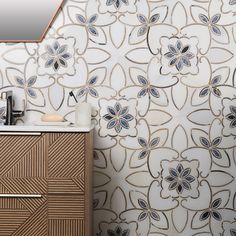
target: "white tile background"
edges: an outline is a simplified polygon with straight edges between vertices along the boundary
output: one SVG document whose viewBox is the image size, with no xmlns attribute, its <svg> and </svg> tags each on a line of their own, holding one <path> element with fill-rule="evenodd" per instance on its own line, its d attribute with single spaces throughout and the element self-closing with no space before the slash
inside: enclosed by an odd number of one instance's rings
<svg viewBox="0 0 236 236">
<path fill-rule="evenodd" d="M 50 112 L 61 113 L 66 119 L 74 121 L 74 101 L 68 95 L 72 89 L 79 99 L 91 103 L 95 110 L 93 119 L 96 124 L 94 166 L 94 235 L 123 236 L 161 236 L 225 235 L 231 236 L 236 234 L 236 199 L 235 190 L 236 144 L 235 140 L 236 132 L 235 118 L 236 94 L 234 73 L 235 69 L 236 37 L 236 1 L 232 0 L 94 0 L 68 0 L 64 6 L 42 44 L 0 44 L 0 73 L 1 91 L 12 89 L 15 92 L 19 107 L 22 99 L 26 99 L 28 112 L 25 122 L 38 120 L 42 114 Z"/>
</svg>

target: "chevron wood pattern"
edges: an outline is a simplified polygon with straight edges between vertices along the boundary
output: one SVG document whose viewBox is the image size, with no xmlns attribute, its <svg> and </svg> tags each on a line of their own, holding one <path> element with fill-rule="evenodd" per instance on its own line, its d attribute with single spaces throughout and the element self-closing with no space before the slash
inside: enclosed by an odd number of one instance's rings
<svg viewBox="0 0 236 236">
<path fill-rule="evenodd" d="M 29 235 L 36 236 L 47 236 L 47 212 L 47 202 L 44 202 L 34 213 L 23 222 L 12 235 L 13 236 L 31 236 Z"/>
<path fill-rule="evenodd" d="M 83 173 L 78 176 L 79 177 L 73 178 L 72 179 L 72 180 L 82 192 L 83 191 L 85 190 L 85 184 L 84 171 Z"/>
<path fill-rule="evenodd" d="M 15 231 L 30 217 L 30 213 L 26 210 L 16 209 L 1 209 L 0 214 L 0 236 L 12 236 Z"/>
<path fill-rule="evenodd" d="M 44 178 L 8 178 L 2 177 L 0 180 L 0 182 L 8 191 L 12 193 L 25 194 L 46 194 L 47 192 L 47 180 L 46 178 L 42 179 Z"/>
<path fill-rule="evenodd" d="M 42 205 L 47 201 L 47 195 L 42 195 L 42 197 L 40 198 L 17 198 L 18 200 L 24 207 L 26 209 L 32 214 Z"/>
<path fill-rule="evenodd" d="M 84 194 L 84 181 L 83 177 L 77 177 L 79 178 L 68 179 L 62 178 L 58 178 L 48 179 L 48 192 L 51 194 Z"/>
<path fill-rule="evenodd" d="M 44 133 L 40 136 L 15 136 L 7 135 L 0 136 L 0 193 L 9 194 L 42 194 L 41 198 L 0 198 L 0 236 L 92 236 L 91 227 L 91 212 L 90 208 L 92 197 L 92 187 L 91 182 L 92 168 L 91 164 L 92 158 L 91 154 L 92 144 L 92 137 L 91 133 Z"/>
</svg>

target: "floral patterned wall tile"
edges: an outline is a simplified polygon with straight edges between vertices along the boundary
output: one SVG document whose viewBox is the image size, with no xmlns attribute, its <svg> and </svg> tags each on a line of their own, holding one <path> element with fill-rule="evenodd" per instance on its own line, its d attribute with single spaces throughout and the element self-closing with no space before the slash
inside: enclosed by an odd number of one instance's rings
<svg viewBox="0 0 236 236">
<path fill-rule="evenodd" d="M 236 40 L 236 0 L 68 0 L 61 9 L 59 15 L 42 43 L 0 44 L 0 86 L 2 91 L 12 89 L 16 95 L 18 106 L 25 99 L 28 112 L 23 122 L 32 122 L 38 120 L 42 114 L 49 112 L 58 112 L 69 120 L 74 121 L 74 101 L 68 94 L 72 90 L 79 100 L 91 103 L 94 109 L 93 120 L 96 124 L 94 159 L 94 235 L 103 236 L 236 236 L 236 230 L 236 72 L 235 68 Z"/>
</svg>

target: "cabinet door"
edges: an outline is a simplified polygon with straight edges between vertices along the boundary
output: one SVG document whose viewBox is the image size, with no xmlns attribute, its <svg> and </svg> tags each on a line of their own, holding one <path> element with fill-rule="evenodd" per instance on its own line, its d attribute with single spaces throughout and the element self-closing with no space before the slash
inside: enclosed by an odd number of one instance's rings
<svg viewBox="0 0 236 236">
<path fill-rule="evenodd" d="M 84 195 L 70 194 L 72 195 L 48 195 L 48 231 L 50 236 L 85 236 L 85 202 Z"/>
<path fill-rule="evenodd" d="M 55 134 L 49 134 L 50 140 L 51 140 L 48 149 L 48 231 L 50 236 L 87 236 L 85 226 L 85 176 L 86 142 L 86 134 L 70 133 L 62 133 L 62 134 L 55 136 Z"/>
<path fill-rule="evenodd" d="M 31 133 L 28 135 L 5 135 L 1 134 L 0 137 L 1 148 L 0 149 L 0 186 L 2 186 L 1 192 L 24 194 L 47 194 L 47 155 L 46 136 L 39 133 Z"/>
<path fill-rule="evenodd" d="M 40 236 L 47 236 L 47 173 L 47 149 L 44 144 L 45 142 L 45 136 L 40 134 L 20 135 L 2 135 L 1 133 L 0 138 L 1 147 L 0 152 L 0 236 L 27 236 L 31 235 Z"/>
<path fill-rule="evenodd" d="M 39 236 L 48 236 L 48 232 L 47 209 L 47 200 L 46 196 L 42 196 L 40 199 L 26 198 L 11 198 L 13 197 L 8 198 L 4 197 L 5 198 L 0 198 L 0 236 L 32 236 L 30 235 Z"/>
<path fill-rule="evenodd" d="M 85 134 L 71 133 L 62 133 L 60 134 L 48 134 L 50 139 L 48 150 L 48 194 L 84 194 L 85 188 L 84 184 L 85 168 Z"/>
</svg>

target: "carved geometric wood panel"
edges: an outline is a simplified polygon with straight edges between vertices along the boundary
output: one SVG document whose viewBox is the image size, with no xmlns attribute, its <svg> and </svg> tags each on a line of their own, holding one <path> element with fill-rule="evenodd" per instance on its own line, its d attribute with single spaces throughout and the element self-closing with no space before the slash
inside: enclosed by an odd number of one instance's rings
<svg viewBox="0 0 236 236">
<path fill-rule="evenodd" d="M 76 178 L 67 178 L 69 179 L 63 178 L 58 178 L 48 179 L 48 192 L 51 194 L 84 194 L 84 177 L 82 176 L 80 176 Z"/>
<path fill-rule="evenodd" d="M 84 200 L 84 195 L 49 195 L 48 198 L 48 219 L 84 219 L 85 215 L 84 209 L 85 211 Z"/>
<path fill-rule="evenodd" d="M 24 160 L 25 157 L 34 147 L 40 141 L 42 137 L 40 136 L 0 136 L 1 149 L 0 150 L 0 176 L 4 176 L 17 165 Z M 22 171 L 27 169 L 26 168 L 26 163 L 23 162 L 21 165 Z M 41 152 L 36 153 L 36 149 L 32 154 L 31 156 L 37 156 L 38 153 L 41 158 Z M 17 170 L 16 168 L 14 175 L 18 176 Z M 35 165 L 39 164 L 41 163 L 36 163 L 33 165 Z"/>
<path fill-rule="evenodd" d="M 84 171 L 84 167 L 85 143 L 84 135 L 80 134 L 70 134 L 64 133 L 56 140 L 50 146 L 48 152 L 49 158 L 48 169 L 49 173 L 49 177 L 76 177 L 80 175 Z"/>
<path fill-rule="evenodd" d="M 62 194 L 66 194 L 70 193 L 75 194 L 84 194 L 84 182 L 85 160 L 85 136 L 82 134 L 71 134 L 65 133 L 56 138 L 53 143 L 49 146 L 48 151 L 48 188 L 49 194 L 56 194 L 54 193 Z"/>
<path fill-rule="evenodd" d="M 0 214 L 0 236 L 12 236 L 15 231 L 30 217 L 30 213 L 26 210 L 22 209 L 10 209 L 12 210 L 6 209 L 1 209 Z"/>
<path fill-rule="evenodd" d="M 72 220 L 49 220 L 49 226 L 48 224 L 49 232 L 49 236 L 81 236 L 85 235 L 85 221 L 83 220 L 74 220 L 70 219 Z"/>
<path fill-rule="evenodd" d="M 19 194 L 41 194 L 42 198 L 0 198 L 0 236 L 86 236 L 85 225 L 85 135 L 76 133 L 46 133 L 39 136 L 0 136 L 1 149 L 0 150 L 0 193 Z"/>
<path fill-rule="evenodd" d="M 31 236 L 29 235 L 38 236 L 47 236 L 48 229 L 47 214 L 47 202 L 45 201 L 42 205 L 27 218 L 24 223 L 20 225 L 20 227 L 11 235 L 14 236 Z"/>
<path fill-rule="evenodd" d="M 30 199 L 18 198 L 0 198 L 0 207 L 1 205 L 0 214 L 0 236 L 27 236 L 31 235 L 38 236 L 47 236 L 47 199 L 44 195 L 41 199 L 34 199 L 28 198 Z"/>
</svg>

